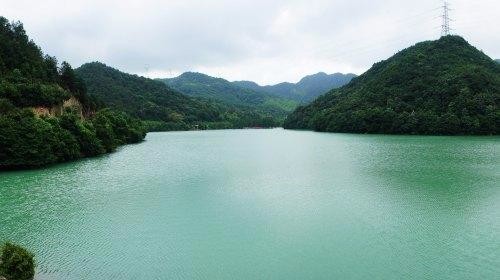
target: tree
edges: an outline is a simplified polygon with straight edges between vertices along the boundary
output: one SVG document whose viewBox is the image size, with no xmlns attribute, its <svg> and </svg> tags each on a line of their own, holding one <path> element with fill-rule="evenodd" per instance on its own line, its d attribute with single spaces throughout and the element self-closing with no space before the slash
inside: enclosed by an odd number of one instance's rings
<svg viewBox="0 0 500 280">
<path fill-rule="evenodd" d="M 29 39 L 20 23 L 10 23 L 4 18 L 0 16 L 0 169 L 14 169 L 39 167 L 54 163 L 68 161 L 87 156 L 93 156 L 114 150 L 117 145 L 142 141 L 146 135 L 143 123 L 123 113 L 97 110 L 102 102 L 93 98 L 88 98 L 85 85 L 67 62 L 63 62 L 59 68 L 56 58 L 42 54 L 40 49 Z M 30 107 L 41 107 L 48 110 L 57 109 L 69 98 L 75 98 L 83 105 L 83 112 L 66 111 L 57 116 L 36 116 Z"/>
<path fill-rule="evenodd" d="M 292 129 L 312 129 L 320 131 L 363 133 L 446 135 L 486 135 L 499 133 L 500 113 L 500 65 L 472 46 L 459 36 L 445 36 L 439 40 L 423 42 L 402 51 L 387 60 L 377 63 L 369 70 L 344 87 L 333 91 L 319 98 L 310 105 L 299 108 L 286 118 L 284 127 Z"/>
<path fill-rule="evenodd" d="M 35 264 L 34 255 L 22 247 L 8 242 L 3 246 L 0 258 L 0 276 L 6 277 L 9 280 L 30 280 L 34 278 L 35 270 Z"/>
</svg>

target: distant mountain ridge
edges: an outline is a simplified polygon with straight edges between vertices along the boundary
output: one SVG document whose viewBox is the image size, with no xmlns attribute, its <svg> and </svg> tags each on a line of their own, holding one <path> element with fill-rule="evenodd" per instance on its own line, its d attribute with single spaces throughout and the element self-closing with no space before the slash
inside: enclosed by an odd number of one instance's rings
<svg viewBox="0 0 500 280">
<path fill-rule="evenodd" d="M 257 91 L 265 92 L 277 96 L 294 100 L 303 103 L 307 103 L 311 101 L 333 89 L 341 87 L 349 83 L 352 79 L 358 76 L 350 73 L 348 74 L 337 73 L 333 74 L 327 74 L 323 72 L 319 72 L 319 73 L 307 76 L 303 78 L 297 83 L 292 83 L 286 82 L 274 85 L 261 86 L 254 82 L 248 81 L 235 81 L 233 83 L 241 87 L 248 88 Z"/>
<path fill-rule="evenodd" d="M 272 114 L 276 116 L 280 116 L 284 117 L 299 104 L 293 100 L 272 95 L 268 93 L 254 90 L 250 88 L 245 88 L 232 83 L 224 79 L 212 77 L 205 74 L 193 72 L 186 72 L 175 78 L 157 79 L 170 87 L 191 97 L 202 98 L 210 100 L 216 100 L 230 105 L 245 106 L 258 109 Z"/>
<path fill-rule="evenodd" d="M 202 100 L 188 96 L 167 86 L 163 82 L 125 73 L 99 62 L 92 62 L 83 65 L 74 71 L 84 81 L 88 89 L 88 93 L 102 101 L 106 106 L 124 111 L 147 122 L 155 125 L 149 130 L 182 130 L 200 128 L 207 129 L 230 128 L 238 128 L 258 126 L 269 127 L 277 126 L 282 120 L 273 119 L 270 114 L 251 108 L 239 106 L 230 106 L 217 102 Z"/>
</svg>

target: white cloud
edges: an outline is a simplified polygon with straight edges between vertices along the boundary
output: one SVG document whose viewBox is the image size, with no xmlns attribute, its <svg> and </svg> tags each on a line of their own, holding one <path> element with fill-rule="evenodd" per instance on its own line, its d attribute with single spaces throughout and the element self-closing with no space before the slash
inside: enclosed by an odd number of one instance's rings
<svg viewBox="0 0 500 280">
<path fill-rule="evenodd" d="M 187 71 L 198 71 L 232 80 L 253 80 L 263 84 L 297 80 L 305 75 L 321 71 L 362 73 L 374 63 L 391 55 L 401 49 L 422 40 L 439 38 L 439 6 L 443 3 L 438 0 L 407 1 L 387 0 L 272 0 L 230 0 L 106 1 L 88 0 L 56 1 L 0 0 L 0 14 L 10 19 L 23 21 L 28 33 L 44 51 L 76 66 L 89 61 L 100 61 L 124 71 L 156 77 L 171 76 Z M 450 0 L 452 5 L 455 31 L 492 57 L 500 58 L 500 35 L 495 29 L 500 23 L 500 2 L 496 0 Z"/>
</svg>

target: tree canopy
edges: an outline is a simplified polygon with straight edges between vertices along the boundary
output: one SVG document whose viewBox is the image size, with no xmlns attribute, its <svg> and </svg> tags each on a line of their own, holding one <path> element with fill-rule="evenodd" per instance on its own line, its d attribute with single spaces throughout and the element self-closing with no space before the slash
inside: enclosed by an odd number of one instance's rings
<svg viewBox="0 0 500 280">
<path fill-rule="evenodd" d="M 281 97 L 267 93 L 261 90 L 255 90 L 251 88 L 242 87 L 236 83 L 232 83 L 222 78 L 215 78 L 201 73 L 187 72 L 175 78 L 167 79 L 160 79 L 167 85 L 185 94 L 195 97 L 211 100 L 216 100 L 231 105 L 250 107 L 273 115 L 277 117 L 284 117 L 298 105 L 298 102 L 288 98 Z"/>
<path fill-rule="evenodd" d="M 33 280 L 35 273 L 35 266 L 36 266 L 33 254 L 22 247 L 18 245 L 8 242 L 6 242 L 0 249 L 0 276 L 5 278 L 9 280 Z"/>
<path fill-rule="evenodd" d="M 122 112 L 107 109 L 97 110 L 99 102 L 87 95 L 85 85 L 68 63 L 64 62 L 59 65 L 55 58 L 43 54 L 36 44 L 29 39 L 21 23 L 9 23 L 7 19 L 0 17 L 0 169 L 39 167 L 47 164 L 66 161 L 88 156 L 93 156 L 112 151 L 119 145 L 141 141 L 145 136 L 145 128 L 139 120 L 134 119 Z M 56 115 L 37 116 L 33 111 L 33 107 L 41 107 L 49 111 L 54 108 L 61 108 L 62 112 Z M 73 97 L 81 106 L 76 111 L 72 108 L 63 109 L 63 103 Z"/>
<path fill-rule="evenodd" d="M 498 104 L 500 97 L 500 65 L 458 36 L 446 36 L 436 41 L 426 41 L 404 50 L 384 61 L 377 63 L 367 72 L 353 80 L 350 84 L 319 98 L 308 106 L 299 107 L 286 119 L 284 127 L 291 129 L 310 129 L 319 131 L 363 133 L 408 134 L 422 134 L 443 135 L 498 134 L 500 114 Z"/>
<path fill-rule="evenodd" d="M 126 112 L 145 121 L 149 126 L 149 130 L 183 130 L 197 128 L 201 129 L 224 128 L 263 127 L 272 127 L 280 125 L 284 115 L 283 111 L 281 120 L 272 112 L 249 105 L 227 104 L 218 100 L 210 99 L 193 98 L 169 87 L 162 82 L 122 72 L 99 62 L 86 63 L 76 70 L 77 75 L 85 81 L 90 96 L 94 96 L 103 102 L 105 106 Z"/>
</svg>

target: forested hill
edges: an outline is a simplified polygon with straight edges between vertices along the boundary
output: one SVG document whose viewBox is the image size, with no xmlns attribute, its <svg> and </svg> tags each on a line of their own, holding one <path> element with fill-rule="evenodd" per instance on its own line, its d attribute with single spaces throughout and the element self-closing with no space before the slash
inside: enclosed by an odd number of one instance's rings
<svg viewBox="0 0 500 280">
<path fill-rule="evenodd" d="M 357 75 L 353 74 L 343 74 L 341 73 L 329 74 L 322 72 L 316 74 L 307 76 L 303 78 L 297 83 L 287 83 L 287 82 L 274 85 L 262 86 L 250 81 L 237 81 L 232 83 L 239 86 L 257 91 L 264 92 L 280 97 L 294 100 L 303 103 L 308 103 L 315 99 L 319 96 L 328 92 L 329 91 L 343 86 L 350 82 Z"/>
<path fill-rule="evenodd" d="M 88 88 L 89 94 L 104 102 L 106 106 L 126 111 L 130 114 L 148 122 L 153 130 L 183 130 L 197 128 L 209 129 L 214 128 L 236 128 L 262 126 L 267 127 L 280 125 L 281 123 L 266 112 L 242 106 L 229 106 L 218 102 L 201 100 L 187 96 L 167 86 L 162 82 L 122 72 L 98 62 L 84 64 L 76 70 L 77 75 L 83 79 Z"/>
<path fill-rule="evenodd" d="M 480 51 L 458 36 L 445 36 L 438 40 L 419 43 L 398 53 L 387 60 L 377 63 L 368 71 L 345 86 L 319 98 L 308 106 L 300 107 L 285 120 L 285 128 L 296 129 L 310 129 L 319 131 L 365 133 L 410 134 L 444 134 L 448 135 L 487 134 L 499 134 L 500 113 L 498 105 L 500 98 L 500 65 Z"/>
<path fill-rule="evenodd" d="M 292 100 L 274 96 L 269 94 L 242 87 L 235 85 L 228 81 L 220 78 L 216 78 L 200 73 L 187 72 L 177 77 L 170 79 L 160 79 L 167 85 L 183 93 L 194 97 L 203 98 L 209 100 L 217 100 L 227 104 L 241 106 L 246 106 L 267 112 L 275 116 L 284 118 L 288 113 L 297 107 L 298 103 Z"/>
<path fill-rule="evenodd" d="M 76 76 L 70 65 L 64 62 L 60 66 L 55 58 L 43 54 L 39 47 L 28 38 L 22 24 L 18 22 L 10 23 L 6 18 L 0 17 L 0 169 L 26 168 L 43 166 L 52 163 L 66 161 L 88 156 L 93 156 L 113 151 L 117 146 L 127 143 L 138 142 L 144 138 L 145 132 L 140 121 L 131 118 L 124 113 L 107 110 L 97 110 L 96 102 L 87 96 L 85 85 Z"/>
</svg>

